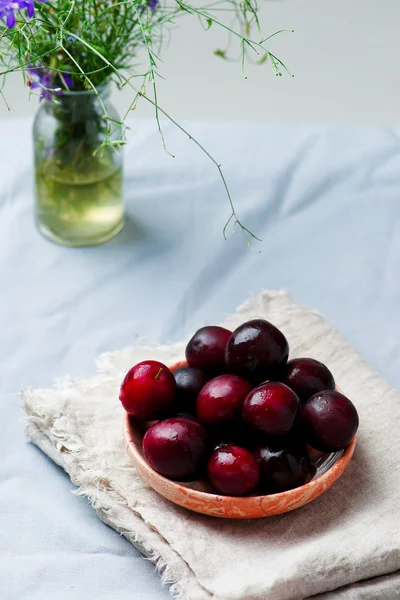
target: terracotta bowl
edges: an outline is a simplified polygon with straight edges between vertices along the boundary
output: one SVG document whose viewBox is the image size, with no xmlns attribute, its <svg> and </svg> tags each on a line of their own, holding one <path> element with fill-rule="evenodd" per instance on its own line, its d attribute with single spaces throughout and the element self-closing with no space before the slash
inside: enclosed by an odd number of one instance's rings
<svg viewBox="0 0 400 600">
<path fill-rule="evenodd" d="M 216 517 L 238 519 L 261 518 L 285 513 L 300 507 L 314 500 L 327 491 L 339 478 L 346 469 L 352 457 L 356 444 L 356 437 L 345 450 L 329 454 L 322 454 L 314 451 L 313 460 L 317 468 L 317 472 L 311 481 L 300 487 L 282 493 L 267 495 L 257 495 L 242 497 L 233 497 L 216 494 L 203 479 L 190 482 L 179 482 L 170 480 L 164 477 L 151 468 L 144 458 L 142 450 L 142 439 L 145 432 L 154 422 L 143 423 L 134 420 L 126 413 L 124 417 L 124 434 L 125 442 L 133 463 L 139 473 L 148 485 L 165 498 L 178 505 L 196 512 Z M 187 365 L 186 361 L 181 361 L 170 367 L 172 371 Z"/>
</svg>

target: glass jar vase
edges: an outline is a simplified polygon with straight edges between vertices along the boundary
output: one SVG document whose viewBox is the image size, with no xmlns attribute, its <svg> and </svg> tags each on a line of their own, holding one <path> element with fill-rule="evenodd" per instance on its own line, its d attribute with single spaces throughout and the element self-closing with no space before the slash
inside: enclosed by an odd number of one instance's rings
<svg viewBox="0 0 400 600">
<path fill-rule="evenodd" d="M 122 229 L 124 222 L 123 179 L 122 170 L 122 152 L 119 145 L 111 143 L 121 139 L 122 133 L 117 113 L 109 101 L 110 87 L 105 87 L 97 95 L 92 91 L 74 92 L 65 92 L 54 98 L 43 102 L 36 116 L 33 129 L 35 164 L 36 202 L 35 211 L 38 228 L 44 236 L 57 243 L 69 246 L 86 246 L 100 244 L 112 238 Z"/>
</svg>

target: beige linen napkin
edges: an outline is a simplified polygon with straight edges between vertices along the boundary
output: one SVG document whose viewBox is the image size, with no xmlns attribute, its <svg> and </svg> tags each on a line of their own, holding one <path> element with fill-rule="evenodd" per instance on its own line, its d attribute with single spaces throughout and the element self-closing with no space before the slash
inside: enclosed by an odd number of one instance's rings
<svg viewBox="0 0 400 600">
<path fill-rule="evenodd" d="M 134 347 L 102 356 L 98 362 L 98 376 L 88 380 L 65 379 L 52 389 L 24 391 L 23 397 L 28 418 L 26 428 L 28 437 L 68 472 L 79 493 L 88 497 L 100 518 L 125 536 L 156 563 L 165 581 L 172 583 L 172 593 L 183 600 L 300 600 L 318 594 L 318 600 L 399 600 L 400 594 L 400 397 L 321 316 L 294 303 L 289 294 L 264 292 L 248 302 L 224 323 L 233 329 L 245 320 L 257 317 L 267 318 L 283 330 L 289 340 L 292 356 L 312 356 L 327 363 L 342 390 L 356 403 L 360 417 L 359 439 L 354 458 L 344 476 L 325 495 L 299 510 L 277 517 L 251 521 L 232 521 L 202 516 L 177 507 L 163 499 L 145 485 L 131 464 L 122 439 L 122 410 L 118 400 L 119 385 L 124 374 L 133 364 L 146 358 L 156 358 L 167 363 L 183 356 L 184 344 L 159 347 Z"/>
</svg>

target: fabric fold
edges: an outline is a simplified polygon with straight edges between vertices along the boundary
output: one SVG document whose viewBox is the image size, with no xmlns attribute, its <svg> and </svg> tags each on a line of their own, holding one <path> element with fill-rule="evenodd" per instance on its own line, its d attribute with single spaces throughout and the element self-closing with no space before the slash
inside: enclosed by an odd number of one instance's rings
<svg viewBox="0 0 400 600">
<path fill-rule="evenodd" d="M 152 357 L 170 364 L 184 355 L 184 343 L 165 346 L 137 346 L 101 356 L 98 361 L 98 375 L 88 380 L 64 379 L 48 390 L 25 390 L 22 394 L 27 416 L 26 435 L 68 473 L 79 493 L 87 497 L 102 520 L 122 534 L 159 567 L 164 583 L 170 583 L 173 595 L 183 600 L 301 600 L 315 596 L 316 600 L 352 600 L 363 599 L 396 600 L 400 593 L 400 504 L 398 497 L 400 486 L 400 435 L 400 397 L 320 315 L 296 304 L 287 292 L 263 292 L 240 307 L 223 325 L 232 329 L 252 317 L 266 318 L 282 329 L 289 341 L 292 356 L 309 356 L 325 362 L 332 371 L 339 386 L 354 402 L 360 414 L 360 427 L 356 451 L 348 470 L 330 491 L 309 505 L 282 516 L 253 521 L 230 521 L 197 515 L 173 505 L 148 488 L 134 469 L 124 446 L 122 431 L 123 412 L 118 399 L 119 386 L 126 371 L 135 363 Z"/>
</svg>

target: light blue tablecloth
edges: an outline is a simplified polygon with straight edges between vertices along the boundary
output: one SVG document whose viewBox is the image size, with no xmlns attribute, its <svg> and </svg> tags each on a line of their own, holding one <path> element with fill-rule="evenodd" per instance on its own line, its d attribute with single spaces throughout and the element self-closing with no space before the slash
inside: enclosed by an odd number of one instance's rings
<svg viewBox="0 0 400 600">
<path fill-rule="evenodd" d="M 133 139 L 126 152 L 126 191 L 128 223 L 118 238 L 100 248 L 70 249 L 54 246 L 40 237 L 33 224 L 30 122 L 0 122 L 0 415 L 2 426 L 0 442 L 0 600 L 75 600 L 85 598 L 100 600 L 152 600 L 169 597 L 153 568 L 131 545 L 99 521 L 85 499 L 73 495 L 69 478 L 23 438 L 23 413 L 18 395 L 20 385 L 49 386 L 55 377 L 65 375 L 90 376 L 94 371 L 94 358 L 101 353 L 135 343 L 139 336 L 163 342 L 187 338 L 200 324 L 217 323 L 247 297 L 263 288 L 287 288 L 299 302 L 314 307 L 330 319 L 387 379 L 400 388 L 400 133 L 395 129 L 196 123 L 187 125 L 224 166 L 238 212 L 247 226 L 262 237 L 261 254 L 249 251 L 239 234 L 224 243 L 221 231 L 230 211 L 216 170 L 190 141 L 168 124 L 165 129 L 169 147 L 177 155 L 174 160 L 164 153 L 153 123 L 133 122 Z"/>
</svg>

